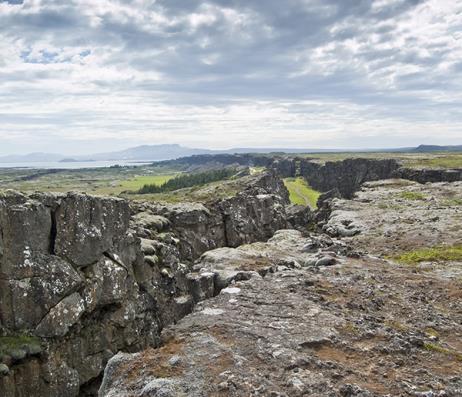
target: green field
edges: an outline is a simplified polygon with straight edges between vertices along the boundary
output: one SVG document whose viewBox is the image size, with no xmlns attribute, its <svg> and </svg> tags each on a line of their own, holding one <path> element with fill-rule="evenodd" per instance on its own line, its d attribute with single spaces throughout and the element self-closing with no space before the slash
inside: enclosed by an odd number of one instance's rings
<svg viewBox="0 0 462 397">
<path fill-rule="evenodd" d="M 4 169 L 0 170 L 0 187 L 3 189 L 14 189 L 24 191 L 41 191 L 60 192 L 75 191 L 101 195 L 119 195 L 121 192 L 129 190 L 136 190 L 149 183 L 161 184 L 174 177 L 179 174 L 182 170 L 173 168 L 150 166 L 143 166 L 139 167 L 115 167 L 88 169 L 62 170 L 54 172 L 48 170 L 16 169 Z"/>
<path fill-rule="evenodd" d="M 301 176 L 297 178 L 288 178 L 284 179 L 284 183 L 286 187 L 289 191 L 290 197 L 290 201 L 294 204 L 302 205 L 311 207 L 314 210 L 317 206 L 317 201 L 321 193 L 311 188 L 308 184 Z"/>
<path fill-rule="evenodd" d="M 453 154 L 441 153 L 437 153 L 439 154 L 427 155 L 428 158 L 424 158 L 414 159 L 404 164 L 418 168 L 442 168 L 446 169 L 457 168 L 462 168 L 462 154 L 452 153 Z"/>
<path fill-rule="evenodd" d="M 163 184 L 174 177 L 178 174 L 169 174 L 167 175 L 161 175 L 143 176 L 139 176 L 132 179 L 122 181 L 120 184 L 121 191 L 129 190 L 133 191 L 141 188 L 147 184 L 154 184 L 159 186 Z"/>
</svg>

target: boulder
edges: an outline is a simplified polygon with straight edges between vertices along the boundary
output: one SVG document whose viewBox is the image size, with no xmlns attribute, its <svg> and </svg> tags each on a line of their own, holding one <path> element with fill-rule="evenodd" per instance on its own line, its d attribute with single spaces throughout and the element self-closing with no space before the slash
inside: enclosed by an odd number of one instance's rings
<svg viewBox="0 0 462 397">
<path fill-rule="evenodd" d="M 121 253 L 119 244 L 127 232 L 129 226 L 130 214 L 128 204 L 125 200 L 109 198 L 98 198 L 90 196 L 70 193 L 63 199 L 55 214 L 56 230 L 56 238 L 54 246 L 55 253 L 68 261 L 77 267 L 84 267 L 96 262 L 104 252 Z"/>
<path fill-rule="evenodd" d="M 35 334 L 42 337 L 48 338 L 66 335 L 71 327 L 78 322 L 78 321 L 83 314 L 85 309 L 84 301 L 79 293 L 73 293 L 65 298 L 52 308 L 37 326 Z"/>
</svg>

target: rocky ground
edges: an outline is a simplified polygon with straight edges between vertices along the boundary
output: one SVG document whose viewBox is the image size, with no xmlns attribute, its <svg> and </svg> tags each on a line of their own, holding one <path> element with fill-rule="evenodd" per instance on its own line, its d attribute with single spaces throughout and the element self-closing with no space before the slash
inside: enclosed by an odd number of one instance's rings
<svg viewBox="0 0 462 397">
<path fill-rule="evenodd" d="M 446 183 L 448 182 L 423 184 L 401 179 L 392 179 L 365 183 L 353 200 L 334 199 L 331 205 L 332 213 L 323 230 L 332 236 L 343 236 L 345 242 L 364 252 L 385 256 L 422 247 L 430 247 L 443 244 L 452 245 L 462 242 L 462 182 Z"/>
<path fill-rule="evenodd" d="M 310 214 L 305 208 L 297 209 L 289 204 L 288 193 L 280 179 L 271 171 L 246 178 L 241 191 L 232 197 L 214 200 L 206 205 L 196 203 L 174 204 L 130 203 L 124 199 L 105 198 L 74 193 L 68 194 L 0 192 L 0 397 L 38 396 L 51 397 L 94 396 L 97 392 L 107 360 L 121 350 L 134 352 L 159 343 L 159 333 L 164 326 L 175 322 L 190 312 L 197 301 L 213 296 L 219 289 L 212 274 L 192 272 L 193 263 L 204 251 L 223 246 L 234 246 L 268 239 L 279 229 L 288 227 L 299 220 L 306 222 Z"/>
<path fill-rule="evenodd" d="M 205 253 L 194 266 L 197 274 L 213 274 L 216 286 L 223 288 L 217 296 L 198 304 L 194 312 L 162 332 L 163 347 L 131 355 L 120 353 L 108 362 L 100 396 L 431 396 L 462 396 L 462 269 L 460 260 L 403 264 L 393 258 L 403 252 L 418 248 L 461 243 L 462 187 L 461 183 L 420 185 L 395 179 L 367 184 L 352 200 L 333 199 L 331 216 L 324 225 L 325 234 L 302 237 L 297 231 L 280 231 L 266 243 L 248 244 L 235 249 L 223 248 Z"/>
</svg>

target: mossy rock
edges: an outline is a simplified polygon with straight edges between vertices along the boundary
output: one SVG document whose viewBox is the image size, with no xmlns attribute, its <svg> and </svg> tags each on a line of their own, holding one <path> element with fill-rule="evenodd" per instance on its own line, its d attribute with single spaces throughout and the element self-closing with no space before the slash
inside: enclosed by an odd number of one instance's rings
<svg viewBox="0 0 462 397">
<path fill-rule="evenodd" d="M 14 361 L 19 361 L 23 359 L 28 356 L 38 355 L 43 351 L 40 339 L 32 336 L 22 335 L 16 335 L 14 336 L 0 336 L 0 358 L 9 357 Z"/>
</svg>

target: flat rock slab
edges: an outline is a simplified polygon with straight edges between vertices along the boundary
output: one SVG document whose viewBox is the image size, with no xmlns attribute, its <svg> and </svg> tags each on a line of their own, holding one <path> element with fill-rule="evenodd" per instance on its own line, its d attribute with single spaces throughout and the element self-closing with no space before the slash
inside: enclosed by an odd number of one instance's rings
<svg viewBox="0 0 462 397">
<path fill-rule="evenodd" d="M 163 347 L 131 355 L 120 353 L 108 363 L 99 396 L 191 396 L 426 396 L 431 395 L 460 396 L 462 392 L 462 339 L 461 282 L 439 277 L 437 273 L 415 273 L 412 269 L 376 259 L 360 259 L 342 258 L 341 264 L 322 268 L 287 269 L 233 284 L 214 298 L 199 304 L 194 312 L 163 332 Z"/>
<path fill-rule="evenodd" d="M 431 183 L 421 184 L 405 180 L 394 179 L 366 183 L 352 200 L 335 199 L 332 204 L 332 213 L 329 220 L 324 229 L 333 236 L 344 237 L 344 241 L 362 251 L 378 255 L 391 255 L 404 251 L 445 244 L 450 245 L 460 243 L 462 239 L 462 182 L 446 183 Z"/>
</svg>

